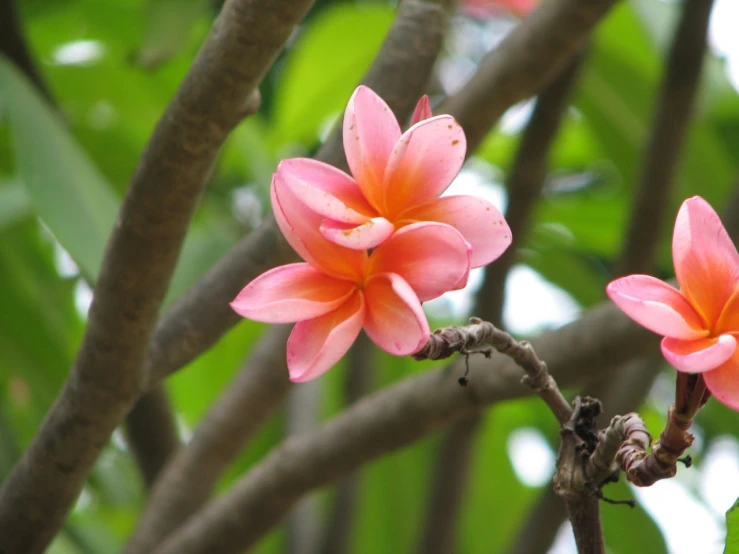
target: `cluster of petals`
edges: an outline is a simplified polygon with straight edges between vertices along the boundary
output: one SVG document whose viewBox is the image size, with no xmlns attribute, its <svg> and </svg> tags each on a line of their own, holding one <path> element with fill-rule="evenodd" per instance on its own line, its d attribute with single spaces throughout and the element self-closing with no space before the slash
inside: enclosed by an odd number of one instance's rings
<svg viewBox="0 0 739 554">
<path fill-rule="evenodd" d="M 622 310 L 639 324 L 664 337 L 661 343 L 662 352 L 667 361 L 679 371 L 690 373 L 702 373 L 706 386 L 719 401 L 734 409 L 739 409 L 739 352 L 736 347 L 739 329 L 739 254 L 716 213 L 706 201 L 696 196 L 683 202 L 676 219 L 672 245 L 674 267 L 679 290 L 655 278 L 645 275 L 632 275 L 615 280 L 608 285 L 607 294 Z"/>
<path fill-rule="evenodd" d="M 329 369 L 345 354 L 362 329 L 381 349 L 399 356 L 413 354 L 428 342 L 429 328 L 421 303 L 466 285 L 470 268 L 481 266 L 498 257 L 511 242 L 510 230 L 499 211 L 486 201 L 466 196 L 439 197 L 460 169 L 465 156 L 465 135 L 451 116 L 433 117 L 426 96 L 417 106 L 410 129 L 403 134 L 389 107 L 369 88 L 358 87 L 351 99 L 344 118 L 344 145 L 351 176 L 331 166 L 309 159 L 291 159 L 281 162 L 271 182 L 272 209 L 283 236 L 305 262 L 281 266 L 264 273 L 247 285 L 230 305 L 243 317 L 269 323 L 296 323 L 287 343 L 287 363 L 291 380 L 298 382 L 314 379 Z"/>
<path fill-rule="evenodd" d="M 461 5 L 463 11 L 469 16 L 482 19 L 499 13 L 502 11 L 510 13 L 521 18 L 528 16 L 530 12 L 536 8 L 537 4 L 537 0 L 462 0 Z"/>
</svg>

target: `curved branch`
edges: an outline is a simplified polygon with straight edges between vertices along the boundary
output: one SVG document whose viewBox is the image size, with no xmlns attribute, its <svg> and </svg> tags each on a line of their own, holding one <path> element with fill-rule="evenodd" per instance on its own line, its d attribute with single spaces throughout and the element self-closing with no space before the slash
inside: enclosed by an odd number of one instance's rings
<svg viewBox="0 0 739 554">
<path fill-rule="evenodd" d="M 295 261 L 297 257 L 283 239 L 274 221 L 270 218 L 241 241 L 164 314 L 157 326 L 146 367 L 150 387 L 169 374 L 182 367 L 217 342 L 224 333 L 240 320 L 228 304 L 243 286 L 261 273 L 278 265 Z M 407 0 L 401 3 L 396 20 L 373 64 L 362 81 L 385 99 L 401 122 L 409 117 L 428 80 L 442 42 L 448 21 L 447 9 L 451 0 Z M 340 126 L 338 126 L 316 156 L 320 161 L 342 167 L 345 162 L 342 146 Z"/>
<path fill-rule="evenodd" d="M 125 427 L 125 436 L 147 488 L 151 488 L 164 467 L 180 446 L 180 440 L 167 392 L 162 385 L 141 397 L 126 418 Z"/>
<path fill-rule="evenodd" d="M 543 2 L 494 50 L 483 59 L 478 70 L 469 82 L 458 92 L 446 100 L 439 108 L 439 113 L 451 113 L 456 117 L 465 130 L 469 150 L 475 150 L 500 117 L 510 106 L 535 94 L 556 77 L 576 54 L 582 51 L 594 27 L 618 0 L 549 0 Z"/>
<path fill-rule="evenodd" d="M 582 54 L 575 58 L 556 79 L 544 89 L 537 100 L 530 121 L 525 130 L 507 182 L 508 200 L 506 219 L 516 242 L 516 247 L 510 246 L 500 258 L 486 268 L 482 287 L 478 293 L 474 313 L 483 319 L 494 322 L 501 321 L 506 277 L 514 262 L 518 248 L 525 244 L 533 211 L 538 203 L 547 173 L 549 151 L 560 127 L 583 58 Z M 421 554 L 449 553 L 454 551 L 454 533 L 466 486 L 476 433 L 483 416 L 477 413 L 455 423 L 445 431 L 440 445 L 423 529 L 417 552 Z"/>
<path fill-rule="evenodd" d="M 531 390 L 520 384 L 520 370 L 509 358 L 497 355 L 491 360 L 475 358 L 471 362 L 471 374 L 468 387 L 458 387 L 453 371 L 433 371 L 409 378 L 394 386 L 369 396 L 338 417 L 310 433 L 289 439 L 274 451 L 233 487 L 231 491 L 195 515 L 157 550 L 157 554 L 188 554 L 218 552 L 225 554 L 242 551 L 250 546 L 281 518 L 297 499 L 311 489 L 335 480 L 370 460 L 413 442 L 456 419 L 492 403 L 529 394 Z M 584 314 L 578 321 L 542 336 L 532 343 L 540 357 L 547 360 L 549 369 L 563 386 L 576 384 L 596 373 L 606 373 L 627 360 L 656 350 L 659 339 L 630 321 L 613 305 L 605 304 Z M 454 369 L 461 370 L 465 360 L 459 360 Z"/>
<path fill-rule="evenodd" d="M 684 3 L 680 20 L 672 41 L 665 74 L 657 100 L 655 113 L 640 179 L 637 187 L 621 258 L 616 269 L 617 275 L 652 271 L 656 250 L 661 237 L 667 209 L 670 204 L 670 197 L 676 181 L 675 176 L 680 160 L 680 155 L 694 111 L 703 63 L 706 54 L 708 25 L 714 0 L 691 0 Z"/>
<path fill-rule="evenodd" d="M 227 2 L 185 80 L 157 126 L 133 176 L 105 254 L 81 348 L 69 378 L 36 437 L 0 490 L 0 551 L 22 554 L 42 552 L 59 528 L 102 448 L 141 392 L 145 377 L 143 368 L 154 325 L 191 218 L 209 170 L 225 137 L 244 115 L 250 97 L 294 28 L 312 4 L 310 0 L 234 0 Z"/>
</svg>

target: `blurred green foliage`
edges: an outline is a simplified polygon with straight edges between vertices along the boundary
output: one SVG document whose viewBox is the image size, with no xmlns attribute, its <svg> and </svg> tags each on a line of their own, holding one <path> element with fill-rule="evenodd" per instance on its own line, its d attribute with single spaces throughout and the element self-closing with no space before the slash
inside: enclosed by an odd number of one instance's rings
<svg viewBox="0 0 739 554">
<path fill-rule="evenodd" d="M 94 283 L 120 200 L 154 125 L 182 79 L 216 15 L 217 3 L 200 0 L 67 0 L 56 2 L 25 0 L 20 3 L 23 27 L 57 105 L 49 106 L 7 59 L 0 59 L 0 475 L 5 475 L 35 432 L 62 385 L 79 343 L 84 323 L 83 293 L 86 283 Z M 600 26 L 571 109 L 551 156 L 551 175 L 528 243 L 522 246 L 520 259 L 587 308 L 605 299 L 603 289 L 620 248 L 626 215 L 639 170 L 661 74 L 666 39 L 677 5 L 645 0 L 619 6 Z M 253 226 L 253 214 L 240 216 L 233 197 L 246 190 L 258 211 L 266 212 L 268 178 L 279 158 L 314 152 L 378 49 L 395 11 L 388 2 L 320 1 L 262 84 L 263 110 L 237 128 L 227 142 L 189 234 L 167 301 L 175 299 Z M 512 432 L 523 425 L 540 429 L 556 448 L 557 434 L 552 416 L 535 399 L 498 405 L 488 412 L 475 454 L 471 489 L 460 526 L 459 553 L 505 553 L 540 491 L 519 481 L 505 447 Z M 362 474 L 360 503 L 352 553 L 412 552 L 422 521 L 438 436 L 433 437 L 369 465 Z M 50 550 L 53 554 L 115 552 L 130 532 L 145 499 L 136 469 L 122 439 L 117 435 L 99 462 L 63 532 Z M 680 164 L 678 191 L 672 199 L 673 209 L 687 196 L 699 193 L 720 209 L 736 182 L 739 146 L 739 102 L 715 60 L 710 61 L 700 107 Z M 167 382 L 183 429 L 192 429 L 243 363 L 265 326 L 245 321 L 215 347 Z M 667 551 L 659 530 L 646 513 L 606 507 L 604 517 L 610 554 Z M 280 441 L 285 432 L 281 414 L 262 429 L 220 484 L 222 491 Z M 739 418 L 712 401 L 698 420 L 705 448 L 716 436 L 739 433 Z M 492 132 L 477 156 L 505 172 L 514 154 L 519 135 Z M 373 389 L 432 366 L 379 354 Z M 344 407 L 342 365 L 321 379 L 321 418 L 332 417 Z M 282 530 L 271 533 L 255 551 L 266 554 L 285 550 Z M 658 272 L 665 277 L 672 274 L 668 240 L 664 241 Z M 64 250 L 72 257 L 80 272 L 60 262 Z M 465 57 L 451 40 L 444 55 Z M 621 483 L 611 496 L 629 497 L 628 488 Z"/>
</svg>

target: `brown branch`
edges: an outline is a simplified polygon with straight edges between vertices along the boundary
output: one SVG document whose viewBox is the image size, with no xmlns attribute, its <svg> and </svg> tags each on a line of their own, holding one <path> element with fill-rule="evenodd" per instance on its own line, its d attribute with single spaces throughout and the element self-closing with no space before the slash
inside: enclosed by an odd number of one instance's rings
<svg viewBox="0 0 739 554">
<path fill-rule="evenodd" d="M 465 130 L 469 150 L 475 150 L 500 117 L 510 106 L 535 94 L 562 72 L 573 57 L 583 50 L 593 28 L 618 0 L 549 0 L 543 3 L 512 32 L 504 40 L 500 45 L 483 59 L 478 70 L 469 82 L 458 92 L 446 100 L 439 108 L 439 113 L 451 113 L 456 117 Z"/>
<path fill-rule="evenodd" d="M 458 360 L 453 371 L 434 371 L 415 376 L 369 396 L 333 420 L 310 433 L 287 440 L 233 486 L 232 490 L 196 514 L 157 550 L 156 554 L 230 553 L 245 550 L 278 521 L 301 495 L 314 488 L 336 480 L 364 463 L 410 443 L 451 422 L 491 403 L 519 397 L 531 392 L 520 384 L 520 369 L 511 359 L 495 354 L 492 361 L 479 357 L 470 359 L 471 374 L 468 387 L 457 386 L 457 377 L 463 370 L 465 360 Z M 658 338 L 633 323 L 609 302 L 586 313 L 577 321 L 542 336 L 532 342 L 541 357 L 547 359 L 549 369 L 564 386 L 576 385 L 596 373 L 606 374 L 627 360 L 657 350 Z"/>
<path fill-rule="evenodd" d="M 239 319 L 227 304 L 251 278 L 275 265 L 296 259 L 294 255 L 271 220 L 248 236 L 226 256 L 164 316 L 157 329 L 147 365 L 151 384 L 197 355 L 206 347 L 213 343 Z M 232 397 L 261 390 L 273 380 L 261 378 L 251 384 L 252 375 L 244 371 L 235 391 L 230 391 L 214 409 L 215 419 L 203 433 L 202 449 L 194 439 L 163 477 L 131 544 L 131 551 L 144 551 L 156 544 L 190 515 L 207 499 L 217 478 L 248 436 L 231 438 L 228 446 L 220 445 L 218 459 L 206 462 L 213 479 L 200 475 L 207 449 L 208 437 L 229 430 L 228 415 L 240 421 L 243 417 L 241 402 L 232 402 Z M 448 21 L 447 0 L 413 1 L 404 2 L 379 54 L 363 81 L 385 97 L 401 119 L 409 115 L 434 64 Z M 342 165 L 341 135 L 334 133 L 318 155 L 323 161 Z M 283 371 L 280 377 L 280 386 L 272 386 L 279 393 L 264 396 L 276 404 L 287 388 L 287 374 Z M 198 486 L 182 487 L 183 476 L 198 474 Z M 284 365 L 284 346 L 277 347 L 273 339 L 261 348 L 281 350 L 282 361 L 271 365 Z"/>
<path fill-rule="evenodd" d="M 559 76 L 542 91 L 524 133 L 507 182 L 508 198 L 506 217 L 517 247 L 510 246 L 500 258 L 486 268 L 482 286 L 477 296 L 476 306 L 473 311 L 483 319 L 495 322 L 501 321 L 505 283 L 509 271 L 514 262 L 518 248 L 525 244 L 533 210 L 538 202 L 548 169 L 548 154 L 568 105 L 568 100 L 582 61 L 582 56 L 577 56 Z M 454 552 L 454 532 L 467 482 L 473 446 L 482 418 L 482 414 L 474 414 L 453 424 L 443 435 L 436 461 L 428 506 L 418 549 L 419 554 L 441 554 Z"/>
<path fill-rule="evenodd" d="M 20 19 L 17 12 L 15 0 L 0 0 L 0 52 L 13 62 L 34 84 L 50 103 L 54 104 L 53 98 L 34 62 L 21 27 Z"/>
<path fill-rule="evenodd" d="M 296 256 L 282 238 L 272 218 L 241 241 L 164 314 L 157 326 L 146 366 L 150 387 L 172 372 L 182 367 L 217 342 L 224 333 L 239 321 L 239 317 L 229 308 L 229 303 L 243 286 L 261 273 L 275 266 L 296 260 Z M 400 121 L 406 120 L 410 115 L 428 80 L 447 28 L 449 0 L 407 0 L 401 3 L 396 20 L 374 62 L 362 81 L 385 99 Z M 338 127 L 317 154 L 317 159 L 339 167 L 345 164 L 340 132 Z"/>
<path fill-rule="evenodd" d="M 598 377 L 583 390 L 582 395 L 602 399 L 604 412 L 602 417 L 609 420 L 617 415 L 633 411 L 639 408 L 646 398 L 660 367 L 661 357 L 650 356 L 630 362 L 616 372 Z M 560 496 L 552 487 L 548 487 L 541 494 L 514 543 L 509 550 L 509 554 L 538 554 L 549 550 L 562 524 L 567 518 L 566 508 Z"/>
<path fill-rule="evenodd" d="M 160 386 L 140 398 L 126 419 L 125 428 L 126 439 L 137 463 L 147 489 L 151 488 L 168 461 L 175 453 L 180 446 L 180 441 L 176 426 L 167 391 Z"/>
<path fill-rule="evenodd" d="M 162 541 L 205 503 L 225 470 L 283 398 L 289 389 L 285 344 L 290 328 L 279 326 L 268 330 L 252 352 L 247 363 L 219 400 L 211 407 L 188 444 L 180 450 L 165 469 L 157 483 L 136 529 L 125 550 L 129 553 L 152 552 Z"/>
<path fill-rule="evenodd" d="M 145 377 L 143 368 L 154 325 L 192 215 L 207 175 L 219 148 L 229 131 L 241 120 L 253 91 L 310 5 L 310 1 L 232 0 L 224 8 L 179 90 L 157 126 L 135 172 L 106 251 L 89 314 L 88 324 L 80 351 L 69 378 L 33 442 L 0 490 L 0 550 L 17 554 L 41 552 L 59 528 L 99 453 L 141 392 Z"/>
<path fill-rule="evenodd" d="M 338 484 L 329 515 L 318 550 L 319 554 L 341 554 L 348 551 L 354 527 L 360 482 L 358 473 L 352 473 L 343 478 Z M 372 374 L 374 369 L 376 348 L 366 334 L 362 333 L 349 351 L 348 356 L 348 368 L 344 390 L 344 395 L 346 406 L 350 406 L 366 395 L 370 389 Z"/>
<path fill-rule="evenodd" d="M 656 104 L 656 109 L 639 182 L 637 187 L 623 250 L 623 255 L 618 264 L 616 275 L 651 272 L 656 250 L 660 240 L 667 210 L 684 142 L 694 110 L 706 48 L 708 26 L 713 0 L 689 0 L 684 3 L 681 17 L 673 38 L 666 69 Z"/>
</svg>

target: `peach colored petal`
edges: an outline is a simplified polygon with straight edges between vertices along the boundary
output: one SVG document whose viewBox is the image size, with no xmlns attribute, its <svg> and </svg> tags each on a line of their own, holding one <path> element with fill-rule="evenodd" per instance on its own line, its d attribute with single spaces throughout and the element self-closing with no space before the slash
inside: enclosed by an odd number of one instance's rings
<svg viewBox="0 0 739 554">
<path fill-rule="evenodd" d="M 356 224 L 362 224 L 375 215 L 375 211 L 369 204 L 355 181 L 343 172 L 327 164 L 315 160 L 304 158 L 296 158 L 283 161 L 279 164 L 277 172 L 285 183 L 300 201 L 314 211 L 328 218 L 338 221 Z"/>
<path fill-rule="evenodd" d="M 411 288 L 400 276 L 392 274 L 378 274 L 368 280 L 364 291 L 366 304 L 365 330 L 370 338 L 382 349 L 397 356 L 405 356 L 416 352 L 428 342 L 430 333 L 428 323 L 418 298 Z"/>
<path fill-rule="evenodd" d="M 336 279 L 325 274 L 305 263 L 298 263 L 278 267 L 263 273 L 248 284 L 238 295 L 230 305 L 239 315 L 257 321 L 269 323 L 287 323 L 314 318 L 325 314 L 335 309 L 346 301 L 349 296 L 356 290 L 356 285 L 349 281 Z"/>
<path fill-rule="evenodd" d="M 395 229 L 394 225 L 384 218 L 380 217 L 375 217 L 358 226 L 326 220 L 321 224 L 320 232 L 329 240 L 344 247 L 359 250 L 365 250 L 374 248 L 382 243 L 392 234 Z"/>
<path fill-rule="evenodd" d="M 411 126 L 419 122 L 430 118 L 433 116 L 430 101 L 428 95 L 423 95 L 419 101 L 415 109 L 411 119 Z"/>
<path fill-rule="evenodd" d="M 399 275 L 414 290 L 420 301 L 433 299 L 448 291 L 465 287 L 469 272 L 470 246 L 456 229 L 448 225 L 428 222 L 420 222 L 403 227 L 384 243 L 375 249 L 370 257 L 367 271 L 369 275 L 389 273 Z"/>
<path fill-rule="evenodd" d="M 368 201 L 375 209 L 382 211 L 383 204 L 382 189 L 384 173 L 391 151 L 401 134 L 399 125 L 393 112 L 381 98 L 366 86 L 359 86 L 353 94 L 346 109 L 343 124 L 343 138 L 346 157 L 351 172 Z"/>
<path fill-rule="evenodd" d="M 323 218 L 318 214 L 307 208 L 292 192 L 277 172 L 273 177 L 271 189 L 272 205 L 276 220 L 285 238 L 295 251 L 307 262 L 317 269 L 331 276 L 356 282 L 362 281 L 367 257 L 365 252 L 345 248 L 329 241 L 320 233 L 319 228 Z"/>
<path fill-rule="evenodd" d="M 713 396 L 719 401 L 730 408 L 739 411 L 739 350 L 737 350 L 731 358 L 715 370 L 703 373 L 703 377 L 707 387 Z"/>
<path fill-rule="evenodd" d="M 466 148 L 466 138 L 460 125 L 450 115 L 440 115 L 417 123 L 402 135 L 393 149 L 385 172 L 384 185 L 386 200 L 387 215 L 392 219 L 410 207 L 423 203 L 438 197 L 450 184 L 461 168 L 465 158 Z"/>
<path fill-rule="evenodd" d="M 676 289 L 653 277 L 645 275 L 633 275 L 614 280 L 606 287 L 607 294 L 621 310 L 638 323 L 650 330 L 661 335 L 683 340 L 695 340 L 705 337 L 710 333 L 704 327 L 702 320 L 690 304 Z"/>
<path fill-rule="evenodd" d="M 725 305 L 717 323 L 714 328 L 714 333 L 718 334 L 739 332 L 739 285 Z"/>
<path fill-rule="evenodd" d="M 735 286 L 739 279 L 739 255 L 716 213 L 706 201 L 696 196 L 685 201 L 678 212 L 673 235 L 673 260 L 677 279 L 683 294 L 710 325 L 716 323 L 725 305 L 734 292 Z"/>
<path fill-rule="evenodd" d="M 508 247 L 511 243 L 512 238 L 510 229 L 501 212 L 494 206 L 485 200 L 472 196 L 463 195 L 459 196 L 446 196 L 415 207 L 404 213 L 401 217 L 413 220 L 434 221 L 448 224 L 457 229 L 472 246 L 471 268 L 475 268 L 486 265 L 498 258 Z"/>
<path fill-rule="evenodd" d="M 731 335 L 722 335 L 718 337 L 705 338 L 692 341 L 685 341 L 668 337 L 664 338 L 661 343 L 661 350 L 666 360 L 679 371 L 691 373 L 699 373 L 715 369 L 731 358 L 736 349 L 736 339 Z"/>
<path fill-rule="evenodd" d="M 333 311 L 317 318 L 297 323 L 287 341 L 287 364 L 292 382 L 303 382 L 316 378 L 334 366 L 348 350 L 359 334 L 365 317 L 365 305 L 362 293 L 357 290 L 346 302 Z"/>
</svg>

